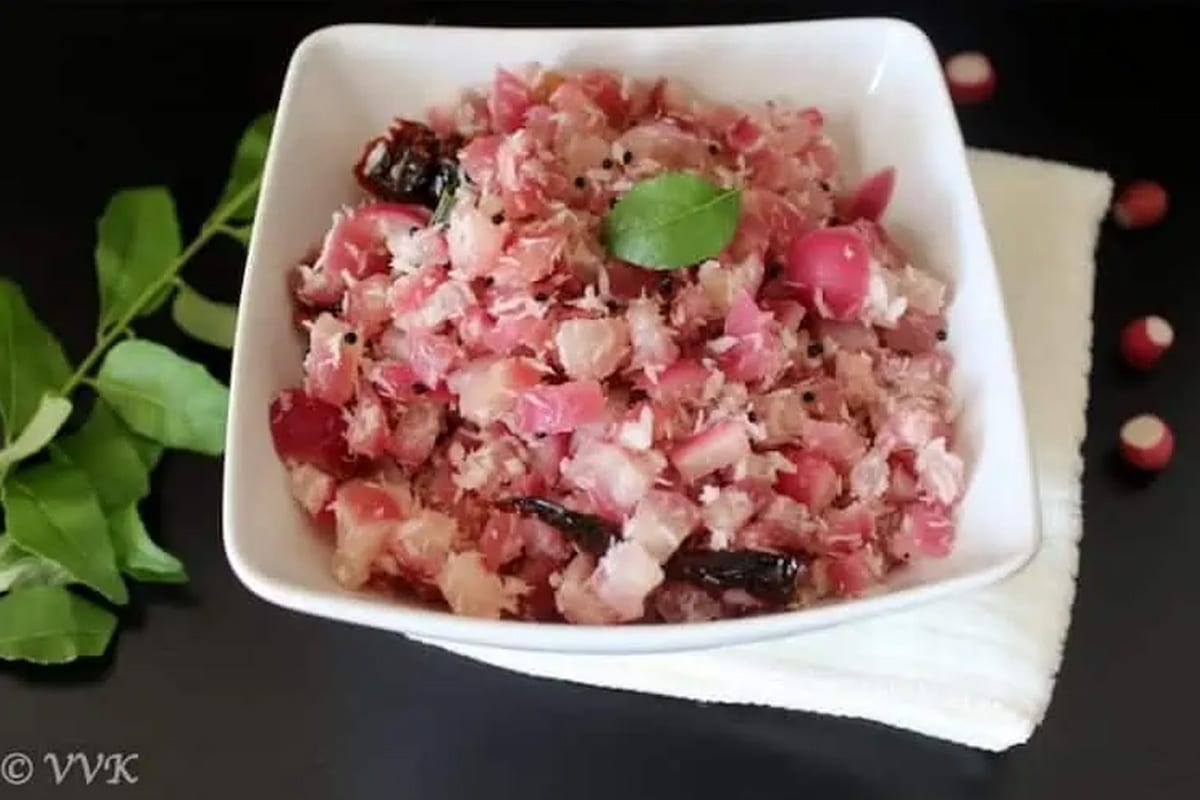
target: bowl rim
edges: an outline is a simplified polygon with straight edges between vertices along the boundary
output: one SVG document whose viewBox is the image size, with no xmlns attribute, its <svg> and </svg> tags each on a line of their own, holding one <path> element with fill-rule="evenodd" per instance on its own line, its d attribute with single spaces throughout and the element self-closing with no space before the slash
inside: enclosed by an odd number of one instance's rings
<svg viewBox="0 0 1200 800">
<path fill-rule="evenodd" d="M 239 313 L 231 371 L 230 419 L 222 496 L 223 546 L 234 574 L 252 593 L 278 606 L 324 618 L 398 632 L 417 638 L 512 649 L 571 653 L 662 652 L 707 648 L 780 638 L 900 610 L 996 583 L 1024 568 L 1042 546 L 1042 522 L 1028 425 L 1023 401 L 1014 409 L 1024 435 L 1023 450 L 1030 477 L 1031 531 L 1026 548 L 1008 552 L 1002 559 L 967 573 L 860 597 L 756 616 L 702 622 L 594 626 L 514 620 L 479 619 L 403 604 L 378 594 L 310 588 L 267 575 L 251 564 L 241 549 L 234 510 L 241 487 L 235 419 L 261 411 L 244 407 L 238 388 L 251 355 L 241 344 L 248 315 Z M 478 26 L 430 26 L 365 23 L 332 24 L 310 32 L 295 46 L 286 72 L 277 109 L 286 109 L 297 91 L 298 66 L 327 40 L 358 34 L 490 35 L 521 34 L 568 35 L 708 31 L 834 27 L 880 29 L 909 38 L 918 56 L 940 74 L 941 66 L 929 37 L 915 24 L 899 18 L 877 16 L 720 25 L 589 28 L 498 28 Z M 970 183 L 968 217 L 962 224 L 983 231 L 980 269 L 987 269 L 998 279 L 997 268 L 966 159 L 966 149 L 948 90 L 942 85 L 941 96 L 932 101 L 950 110 L 956 151 L 950 154 Z M 1012 333 L 1003 296 L 997 285 L 997 300 L 1003 313 L 1002 331 L 1018 396 L 1021 397 Z M 260 260 L 256 219 L 241 289 Z M 280 151 L 271 147 L 264 166 L 261 196 L 266 196 Z"/>
</svg>

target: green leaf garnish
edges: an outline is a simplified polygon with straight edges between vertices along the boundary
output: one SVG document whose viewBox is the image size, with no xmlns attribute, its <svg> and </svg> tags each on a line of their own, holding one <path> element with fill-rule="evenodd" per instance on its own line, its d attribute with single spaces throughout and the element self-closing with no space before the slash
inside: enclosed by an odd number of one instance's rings
<svg viewBox="0 0 1200 800">
<path fill-rule="evenodd" d="M 603 240 L 610 253 L 620 259 L 650 269 L 674 269 L 692 265 L 718 254 L 732 239 L 739 224 L 741 205 L 738 189 L 723 189 L 698 175 L 686 172 L 669 172 L 638 183 L 623 196 L 604 218 Z"/>
<path fill-rule="evenodd" d="M 92 588 L 114 603 L 123 604 L 128 600 L 127 590 L 119 574 L 105 518 L 96 495 L 84 473 L 70 465 L 51 463 L 24 469 L 9 477 L 5 487 L 4 505 L 9 536 L 21 549 L 57 563 L 75 580 Z"/>
<path fill-rule="evenodd" d="M 100 294 L 100 329 L 104 330 L 115 324 L 136 305 L 135 315 L 139 316 L 154 312 L 167 297 L 167 293 L 152 290 L 160 285 L 160 279 L 182 252 L 181 238 L 173 200 L 169 192 L 161 186 L 120 191 L 111 198 L 97 226 L 98 237 L 95 254 Z"/>
<path fill-rule="evenodd" d="M 7 279 L 0 278 L 0 422 L 3 426 L 5 445 L 21 433 L 39 408 L 46 393 L 67 394 L 59 389 L 70 375 L 71 369 L 60 344 L 32 313 L 19 286 Z"/>
<path fill-rule="evenodd" d="M 166 446 L 217 454 L 223 448 L 228 391 L 201 367 L 158 344 L 133 338 L 131 322 L 160 308 L 182 286 L 173 307 L 174 318 L 190 334 L 223 346 L 230 338 L 234 309 L 202 298 L 179 280 L 181 270 L 215 235 L 228 235 L 245 243 L 250 231 L 271 124 L 271 114 L 256 120 L 242 138 L 221 201 L 190 243 L 183 247 L 172 197 L 161 186 L 126 190 L 112 196 L 97 224 L 96 267 L 101 295 L 96 343 L 73 370 L 58 342 L 33 314 L 16 283 L 0 277 L 0 493 L 7 532 L 0 535 L 0 659 L 19 659 L 48 664 L 104 653 L 116 627 L 114 614 L 64 586 L 83 583 L 118 605 L 129 597 L 122 574 L 138 581 L 180 583 L 188 579 L 182 563 L 151 540 L 136 505 L 150 490 L 150 476 Z M 94 387 L 99 395 L 86 421 L 76 431 L 62 432 L 72 409 L 72 395 L 83 383 Z M 47 446 L 51 460 L 6 473 Z"/>
<path fill-rule="evenodd" d="M 120 570 L 132 578 L 141 582 L 170 583 L 186 583 L 187 575 L 183 565 L 178 559 L 158 546 L 150 537 L 138 512 L 136 505 L 130 505 L 112 514 L 109 519 L 115 552 Z"/>
<path fill-rule="evenodd" d="M 0 599 L 0 658 L 25 660 L 43 664 L 57 664 L 71 661 L 81 656 L 99 656 L 106 650 L 115 630 L 116 618 L 111 612 L 61 586 L 51 584 L 20 587 Z"/>
<path fill-rule="evenodd" d="M 6 534 L 0 534 L 0 593 L 28 585 L 63 585 L 73 582 L 70 574 L 58 564 L 23 550 Z"/>
<path fill-rule="evenodd" d="M 104 511 L 108 513 L 144 498 L 149 493 L 149 471 L 152 465 L 146 465 L 139 450 L 138 437 L 119 419 L 104 401 L 97 400 L 87 420 L 79 429 L 56 442 L 53 449 L 55 457 L 66 461 L 83 471 L 87 476 Z"/>
<path fill-rule="evenodd" d="M 0 450 L 0 479 L 13 464 L 38 452 L 52 440 L 69 416 L 72 408 L 70 401 L 51 394 L 45 394 L 34 414 L 19 435 L 6 447 Z"/>
<path fill-rule="evenodd" d="M 229 391 L 200 365 L 184 358 L 163 345 L 136 339 L 119 343 L 108 352 L 94 383 L 97 391 L 127 425 L 136 432 L 166 446 L 213 455 L 221 454 L 224 444 Z"/>
<path fill-rule="evenodd" d="M 176 294 L 172 307 L 172 317 L 180 329 L 195 339 L 220 348 L 229 349 L 233 347 L 237 313 L 236 305 L 213 301 L 200 294 L 187 285 L 183 283 Z"/>
<path fill-rule="evenodd" d="M 255 190 L 231 208 L 228 219 L 238 222 L 245 222 L 253 218 L 257 200 L 257 184 L 263 170 L 274 121 L 274 112 L 268 112 L 255 120 L 244 133 L 239 142 L 235 154 L 229 177 L 217 207 L 223 207 L 245 190 L 248 185 L 255 184 Z"/>
</svg>

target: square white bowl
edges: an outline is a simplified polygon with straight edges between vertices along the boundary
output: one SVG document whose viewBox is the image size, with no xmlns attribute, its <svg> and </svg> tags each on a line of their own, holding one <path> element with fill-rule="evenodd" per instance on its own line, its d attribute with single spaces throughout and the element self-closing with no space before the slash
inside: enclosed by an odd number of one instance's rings
<svg viewBox="0 0 1200 800">
<path fill-rule="evenodd" d="M 244 280 L 234 356 L 224 495 L 224 542 L 232 568 L 249 589 L 271 602 L 311 614 L 430 638 L 511 648 L 580 652 L 641 652 L 701 648 L 783 636 L 901 608 L 998 581 L 1020 568 L 1038 548 L 1040 522 L 1013 350 L 995 268 L 967 166 L 964 146 L 935 52 L 921 30 L 897 20 L 864 19 L 739 26 L 660 29 L 502 30 L 353 25 L 327 28 L 308 36 L 296 49 L 285 79 Z M 596 627 L 466 618 L 340 587 L 332 577 L 329 545 L 316 537 L 289 492 L 285 470 L 275 455 L 268 429 L 268 404 L 277 390 L 300 383 L 303 349 L 292 328 L 286 272 L 327 229 L 333 209 L 360 196 L 349 172 L 365 141 L 385 128 L 393 116 L 421 116 L 427 107 L 452 100 L 463 87 L 487 83 L 494 67 L 534 60 L 551 65 L 597 65 L 648 77 L 664 75 L 687 81 L 709 97 L 738 102 L 778 99 L 822 108 L 851 177 L 889 164 L 898 167 L 899 184 L 886 221 L 919 262 L 952 282 L 949 347 L 957 362 L 952 380 L 962 411 L 958 424 L 958 448 L 968 463 L 968 489 L 959 510 L 957 544 L 948 558 L 922 561 L 892 574 L 882 593 L 779 614 L 706 623 Z"/>
</svg>

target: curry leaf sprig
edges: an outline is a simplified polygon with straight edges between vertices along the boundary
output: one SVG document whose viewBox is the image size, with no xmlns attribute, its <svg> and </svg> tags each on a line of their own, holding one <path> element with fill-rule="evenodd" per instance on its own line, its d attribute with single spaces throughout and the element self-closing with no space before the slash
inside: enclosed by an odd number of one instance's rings
<svg viewBox="0 0 1200 800">
<path fill-rule="evenodd" d="M 160 344 L 137 338 L 130 325 L 172 301 L 172 316 L 184 332 L 211 345 L 231 347 L 236 308 L 204 297 L 180 278 L 181 269 L 215 236 L 224 235 L 246 244 L 254 212 L 273 118 L 269 113 L 255 121 L 241 138 L 222 197 L 190 243 L 184 245 L 171 193 L 161 186 L 121 190 L 111 198 L 97 224 L 96 269 L 100 294 L 95 346 L 73 366 L 55 336 L 38 320 L 15 282 L 0 278 L 0 497 L 5 518 L 0 541 L 0 658 L 55 664 L 104 653 L 117 626 L 112 607 L 128 603 L 127 581 L 181 583 L 188 579 L 182 562 L 153 542 L 137 506 L 150 492 L 150 476 L 165 447 L 218 456 L 224 445 L 228 390 L 201 366 Z M 79 389 L 86 386 L 95 397 L 83 422 L 67 432 Z"/>
</svg>

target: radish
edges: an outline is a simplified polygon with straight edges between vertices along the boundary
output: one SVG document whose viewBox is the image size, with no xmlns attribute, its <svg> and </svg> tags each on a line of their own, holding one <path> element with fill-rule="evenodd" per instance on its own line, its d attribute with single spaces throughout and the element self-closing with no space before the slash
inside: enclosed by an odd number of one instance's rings
<svg viewBox="0 0 1200 800">
<path fill-rule="evenodd" d="M 868 290 L 871 257 L 867 241 L 854 229 L 847 225 L 813 230 L 795 239 L 790 246 L 784 270 L 788 282 L 797 288 L 799 297 L 806 306 L 823 317 L 841 320 L 853 319 L 861 309 Z"/>
<path fill-rule="evenodd" d="M 1168 196 L 1161 184 L 1150 180 L 1137 180 L 1126 186 L 1120 193 L 1112 209 L 1112 214 L 1115 221 L 1122 228 L 1141 228 L 1153 226 L 1162 220 L 1168 208 Z"/>
<path fill-rule="evenodd" d="M 1163 420 L 1153 414 L 1142 414 L 1130 419 L 1123 424 L 1120 430 L 1120 451 L 1126 462 L 1137 468 L 1148 471 L 1158 471 L 1164 469 L 1172 457 L 1174 446 L 1174 438 L 1170 429 Z"/>
<path fill-rule="evenodd" d="M 982 102 L 991 97 L 995 90 L 996 78 L 995 72 L 987 56 L 977 50 L 957 53 L 946 61 L 944 69 L 951 96 L 955 102 L 965 104 Z"/>
<path fill-rule="evenodd" d="M 1153 315 L 1133 320 L 1122 329 L 1120 341 L 1120 349 L 1126 363 L 1133 368 L 1141 370 L 1149 370 L 1159 361 L 1173 342 L 1173 328 L 1163 317 Z"/>
<path fill-rule="evenodd" d="M 543 434 L 571 432 L 580 426 L 600 421 L 606 412 L 606 398 L 599 382 L 592 380 L 580 380 L 554 385 L 538 385 L 520 392 L 516 400 L 516 429 L 524 433 Z"/>
<path fill-rule="evenodd" d="M 669 457 L 685 482 L 690 483 L 712 472 L 734 464 L 750 453 L 750 445 L 744 425 L 739 421 L 727 419 L 686 440 L 671 451 Z"/>
<path fill-rule="evenodd" d="M 791 448 L 784 451 L 784 455 L 795 467 L 794 471 L 779 473 L 775 486 L 778 491 L 807 506 L 810 511 L 817 514 L 821 513 L 838 495 L 841 487 L 837 472 L 827 459 L 799 448 Z"/>
<path fill-rule="evenodd" d="M 895 187 L 896 177 L 896 169 L 889 166 L 863 179 L 851 193 L 838 201 L 838 215 L 844 222 L 852 222 L 859 219 L 876 221 L 882 216 L 890 201 Z"/>
<path fill-rule="evenodd" d="M 269 429 L 277 453 L 287 464 L 309 464 L 326 473 L 339 477 L 347 476 L 354 470 L 355 462 L 349 451 L 346 440 L 347 422 L 338 405 L 328 403 L 297 389 L 285 389 L 276 395 L 270 405 Z"/>
</svg>

